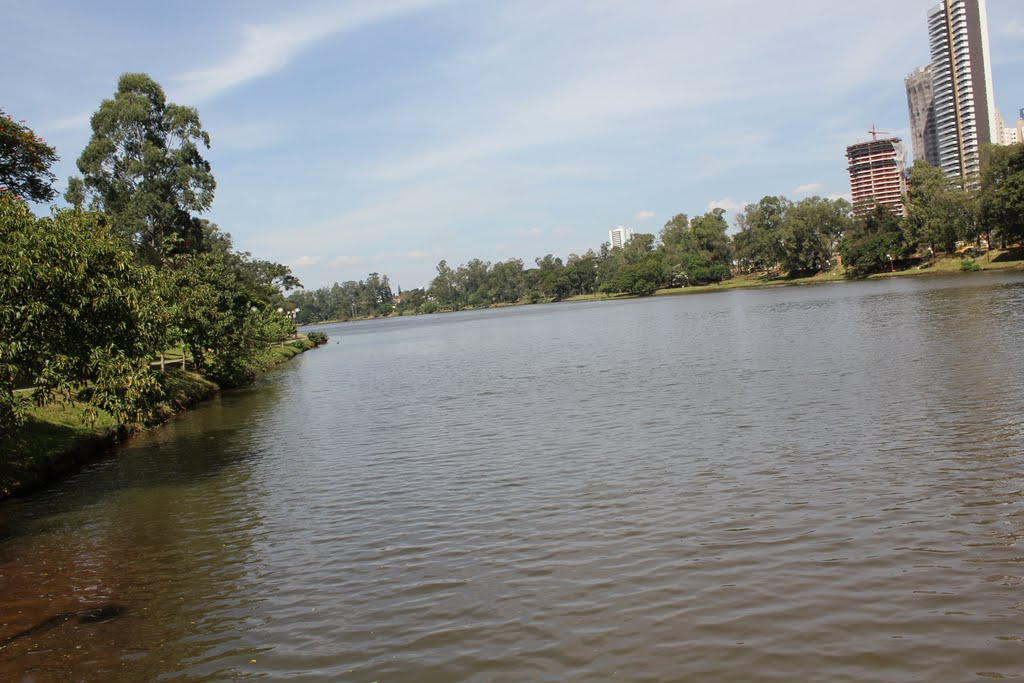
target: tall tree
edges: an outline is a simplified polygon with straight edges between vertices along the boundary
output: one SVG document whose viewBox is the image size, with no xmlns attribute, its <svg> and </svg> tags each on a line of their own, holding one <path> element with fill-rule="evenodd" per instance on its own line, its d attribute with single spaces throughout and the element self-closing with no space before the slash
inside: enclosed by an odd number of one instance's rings
<svg viewBox="0 0 1024 683">
<path fill-rule="evenodd" d="M 0 108 L 0 195 L 9 193 L 17 197 L 39 203 L 51 201 L 56 194 L 52 187 L 55 177 L 50 168 L 58 159 L 55 149 L 48 145 L 21 121 L 16 121 Z"/>
<path fill-rule="evenodd" d="M 740 230 L 733 239 L 737 258 L 748 271 L 767 271 L 778 267 L 784 258 L 782 228 L 786 213 L 792 204 L 788 199 L 780 196 L 766 196 L 757 203 L 748 205 L 738 219 Z"/>
<path fill-rule="evenodd" d="M 668 278 L 673 284 L 698 285 L 721 281 L 729 276 L 731 271 L 731 250 L 726 233 L 728 226 L 722 209 L 716 209 L 686 222 L 685 216 L 681 214 L 668 223 L 662 233 L 663 243 L 661 248 L 664 253 L 664 267 Z"/>
<path fill-rule="evenodd" d="M 128 73 L 121 75 L 114 98 L 103 101 L 91 120 L 92 137 L 76 163 L 83 177 L 71 179 L 66 197 L 74 205 L 88 200 L 93 207 L 107 212 L 118 230 L 146 262 L 161 263 L 167 255 L 196 249 L 204 236 L 203 225 L 194 215 L 208 210 L 213 202 L 215 183 L 209 164 L 200 153 L 200 147 L 209 148 L 210 138 L 202 126 L 196 109 L 167 102 L 162 87 L 145 74 Z"/>
<path fill-rule="evenodd" d="M 665 224 L 660 234 L 661 242 L 663 246 L 667 246 L 681 245 L 689 231 L 690 222 L 687 214 L 677 214 Z"/>
<path fill-rule="evenodd" d="M 852 225 L 851 204 L 843 199 L 828 199 L 814 196 L 804 199 L 790 206 L 786 212 L 779 233 L 781 245 L 781 267 L 791 276 L 811 275 L 830 268 L 840 238 Z"/>
<path fill-rule="evenodd" d="M 1003 147 L 987 146 L 982 149 L 981 209 L 986 224 L 994 230 L 998 238 L 1005 244 L 1024 241 L 1024 144 Z"/>
<path fill-rule="evenodd" d="M 908 212 L 905 227 L 908 241 L 913 245 L 925 245 L 933 249 L 953 251 L 958 240 L 976 237 L 976 221 L 973 193 L 960 187 L 959 183 L 952 183 L 941 170 L 919 160 L 915 162 L 909 173 L 907 198 Z"/>
</svg>

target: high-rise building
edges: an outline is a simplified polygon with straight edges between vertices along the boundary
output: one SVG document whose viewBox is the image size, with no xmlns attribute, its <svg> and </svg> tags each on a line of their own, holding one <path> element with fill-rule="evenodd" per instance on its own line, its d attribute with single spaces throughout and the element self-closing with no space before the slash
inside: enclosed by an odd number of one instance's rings
<svg viewBox="0 0 1024 683">
<path fill-rule="evenodd" d="M 914 160 L 923 160 L 933 166 L 940 166 L 935 120 L 934 98 L 932 77 L 933 69 L 931 64 L 917 69 L 905 79 L 910 117 L 911 139 Z"/>
<path fill-rule="evenodd" d="M 932 63 L 932 79 L 939 164 L 947 176 L 958 178 L 966 186 L 980 171 L 979 149 L 982 144 L 998 142 L 993 94 L 985 0 L 944 0 L 927 11 Z"/>
<path fill-rule="evenodd" d="M 609 241 L 612 248 L 620 248 L 629 242 L 633 235 L 633 231 L 629 228 L 623 226 L 619 226 L 609 232 Z"/>
<path fill-rule="evenodd" d="M 903 199 L 906 189 L 905 163 L 906 151 L 899 137 L 877 139 L 877 133 L 873 133 L 874 140 L 847 146 L 847 154 L 854 213 L 860 215 L 866 213 L 878 206 L 884 206 L 901 215 L 906 214 Z"/>
</svg>

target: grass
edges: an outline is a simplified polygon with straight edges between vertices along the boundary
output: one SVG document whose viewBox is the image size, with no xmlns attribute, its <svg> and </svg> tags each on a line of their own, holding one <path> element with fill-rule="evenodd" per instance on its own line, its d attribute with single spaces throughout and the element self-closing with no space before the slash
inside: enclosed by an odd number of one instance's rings
<svg viewBox="0 0 1024 683">
<path fill-rule="evenodd" d="M 93 422 L 87 414 L 84 403 L 74 401 L 70 403 L 56 403 L 31 409 L 23 426 L 13 434 L 5 436 L 0 448 L 0 498 L 38 488 L 85 459 L 90 454 L 116 440 L 119 427 L 109 414 L 100 411 Z"/>
</svg>

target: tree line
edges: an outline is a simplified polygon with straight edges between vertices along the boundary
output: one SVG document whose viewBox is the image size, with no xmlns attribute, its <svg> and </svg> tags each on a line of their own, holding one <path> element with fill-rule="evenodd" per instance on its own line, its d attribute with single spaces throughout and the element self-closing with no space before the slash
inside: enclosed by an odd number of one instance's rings
<svg viewBox="0 0 1024 683">
<path fill-rule="evenodd" d="M 295 330 L 284 309 L 290 305 L 282 292 L 301 286 L 287 267 L 234 250 L 230 235 L 200 216 L 212 206 L 216 182 L 202 151 L 211 145 L 195 108 L 168 103 L 160 85 L 144 74 L 122 74 L 114 97 L 104 100 L 91 118 L 92 136 L 76 162 L 81 175 L 70 179 L 65 197 L 70 208 L 53 208 L 48 216 L 36 217 L 27 202 L 50 203 L 56 196 L 51 165 L 58 159 L 56 151 L 22 122 L 0 111 L 0 434 L 22 425 L 28 405 L 79 398 L 94 411 L 103 409 L 123 424 L 150 418 L 162 399 L 163 365 L 153 362 L 172 346 L 191 356 L 195 369 L 225 387 L 248 381 L 270 363 L 270 346 Z"/>
<path fill-rule="evenodd" d="M 1005 147 L 990 146 L 984 149 L 982 174 L 965 188 L 922 160 L 909 169 L 905 217 L 883 207 L 858 212 L 844 199 L 810 197 L 795 202 L 783 196 L 767 196 L 748 206 L 736 217 L 737 231 L 730 236 L 724 210 L 718 208 L 692 218 L 680 213 L 669 220 L 657 235 L 637 233 L 624 246 L 612 248 L 608 242 L 581 255 L 571 253 L 565 260 L 550 254 L 537 258 L 529 268 L 520 258 L 492 263 L 475 258 L 454 268 L 444 260 L 438 263 L 435 276 L 427 287 L 392 294 L 388 277 L 374 272 L 365 280 L 292 293 L 288 299 L 301 309 L 299 320 L 305 322 L 420 313 L 557 300 L 595 293 L 649 295 L 659 289 L 713 284 L 740 275 L 759 274 L 785 278 L 807 277 L 837 269 L 854 278 L 896 267 L 915 253 L 953 252 L 960 243 L 1012 245 L 1024 241 L 1024 144 Z"/>
</svg>

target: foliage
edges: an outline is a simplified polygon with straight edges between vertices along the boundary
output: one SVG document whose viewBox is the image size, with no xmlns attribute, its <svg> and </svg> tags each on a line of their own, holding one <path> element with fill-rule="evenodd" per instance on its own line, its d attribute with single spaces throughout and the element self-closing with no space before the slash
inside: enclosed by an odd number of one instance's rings
<svg viewBox="0 0 1024 683">
<path fill-rule="evenodd" d="M 976 238 L 978 234 L 977 205 L 973 193 L 962 189 L 956 184 L 950 181 L 941 170 L 919 160 L 914 164 L 909 173 L 907 199 L 908 216 L 904 224 L 908 242 L 912 245 L 926 245 L 933 250 L 954 251 L 959 240 Z"/>
<path fill-rule="evenodd" d="M 784 257 L 783 244 L 783 224 L 786 213 L 792 204 L 787 198 L 776 196 L 766 196 L 757 203 L 748 205 L 737 219 L 740 230 L 734 237 L 735 256 L 741 269 L 746 272 L 766 272 L 778 269 Z"/>
<path fill-rule="evenodd" d="M 111 229 L 102 215 L 74 210 L 58 210 L 50 217 L 36 220 L 23 202 L 0 196 L 0 367 L 0 423 L 5 429 L 19 422 L 25 405 L 13 393 L 17 387 L 31 387 L 31 397 L 38 406 L 60 397 L 68 399 L 82 389 L 94 409 L 104 409 L 124 423 L 145 419 L 158 387 L 148 365 L 153 350 L 166 347 L 170 322 L 167 307 L 159 295 L 158 274 L 152 267 L 135 264 L 131 252 L 111 238 Z"/>
<path fill-rule="evenodd" d="M 731 247 L 726 233 L 728 226 L 722 209 L 715 209 L 708 213 L 690 220 L 683 214 L 677 215 L 667 223 L 662 231 L 663 273 L 667 283 L 689 286 L 720 282 L 731 275 Z"/>
<path fill-rule="evenodd" d="M 39 203 L 51 201 L 56 194 L 52 187 L 55 177 L 50 168 L 58 159 L 55 149 L 50 146 L 22 121 L 16 121 L 0 108 L 0 195 L 11 194 L 16 198 L 20 198 Z"/>
<path fill-rule="evenodd" d="M 181 339 L 192 355 L 196 368 L 223 386 L 235 386 L 249 381 L 269 366 L 268 348 L 271 344 L 286 337 L 292 329 L 291 322 L 275 309 L 254 297 L 249 278 L 251 273 L 239 268 L 228 255 L 218 252 L 180 255 L 168 260 L 166 270 L 169 286 L 179 293 L 174 302 L 174 316 Z"/>
<path fill-rule="evenodd" d="M 894 261 L 905 258 L 910 252 L 902 230 L 900 217 L 884 206 L 879 206 L 858 218 L 843 238 L 840 248 L 844 263 L 850 275 L 857 277 L 880 271 L 886 267 L 893 267 Z"/>
<path fill-rule="evenodd" d="M 852 226 L 851 205 L 845 199 L 830 199 L 813 196 L 787 206 L 779 233 L 781 244 L 780 266 L 790 277 L 811 275 L 830 269 L 840 238 Z"/>
<path fill-rule="evenodd" d="M 310 332 L 306 335 L 310 342 L 317 346 L 319 346 L 327 343 L 329 339 L 327 334 L 323 332 L 316 331 L 314 332 Z"/>
<path fill-rule="evenodd" d="M 973 259 L 966 259 L 966 258 L 961 261 L 960 268 L 961 271 L 973 272 L 981 270 L 981 266 Z"/>
<path fill-rule="evenodd" d="M 982 149 L 982 164 L 980 212 L 985 222 L 1005 245 L 1024 242 L 1024 144 L 1003 147 L 987 146 Z"/>
<path fill-rule="evenodd" d="M 191 214 L 209 210 L 213 200 L 215 183 L 209 164 L 200 154 L 200 146 L 209 148 L 210 140 L 194 108 L 167 103 L 162 87 L 145 74 L 127 73 L 121 76 L 113 99 L 104 100 L 91 120 L 92 137 L 77 162 L 82 177 L 70 181 L 66 197 L 70 203 L 80 206 L 88 199 L 92 208 L 108 213 L 114 226 L 146 262 L 161 263 L 167 255 L 196 249 L 203 238 L 203 224 Z"/>
<path fill-rule="evenodd" d="M 601 290 L 607 292 L 620 292 L 643 296 L 651 295 L 656 291 L 665 278 L 662 262 L 660 255 L 651 254 L 639 261 L 625 265 L 619 269 L 610 281 L 602 285 Z"/>
</svg>

